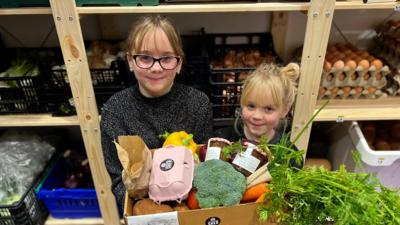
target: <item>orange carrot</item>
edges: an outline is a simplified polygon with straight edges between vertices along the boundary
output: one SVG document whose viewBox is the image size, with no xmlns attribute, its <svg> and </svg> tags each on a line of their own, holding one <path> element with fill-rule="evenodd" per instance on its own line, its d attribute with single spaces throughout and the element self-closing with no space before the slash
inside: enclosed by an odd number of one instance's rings
<svg viewBox="0 0 400 225">
<path fill-rule="evenodd" d="M 189 192 L 187 200 L 187 205 L 189 208 L 190 209 L 198 209 L 200 208 L 196 197 L 195 194 L 196 194 L 196 190 L 193 189 Z"/>
<path fill-rule="evenodd" d="M 265 199 L 266 193 L 265 193 L 261 195 L 260 195 L 255 202 L 258 203 L 263 203 Z"/>
<path fill-rule="evenodd" d="M 261 183 L 248 188 L 243 195 L 241 202 L 251 202 L 257 200 L 260 196 L 269 191 L 270 191 L 267 186 L 268 183 L 264 182 L 265 183 Z"/>
</svg>

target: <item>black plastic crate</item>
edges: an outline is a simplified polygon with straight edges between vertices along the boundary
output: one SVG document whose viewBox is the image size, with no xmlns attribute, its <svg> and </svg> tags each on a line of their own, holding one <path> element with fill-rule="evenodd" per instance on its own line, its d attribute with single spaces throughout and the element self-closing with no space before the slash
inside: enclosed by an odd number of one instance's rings
<svg viewBox="0 0 400 225">
<path fill-rule="evenodd" d="M 128 80 L 126 72 L 126 63 L 122 60 L 116 60 L 112 62 L 110 69 L 90 69 L 91 79 L 92 77 L 92 83 L 95 88 L 111 88 L 109 87 L 119 88 L 128 87 Z M 48 88 L 69 88 L 69 81 L 67 71 L 64 69 L 51 69 L 47 84 Z"/>
<path fill-rule="evenodd" d="M 211 34 L 206 34 L 207 38 L 207 44 L 208 54 L 210 58 L 211 69 L 227 68 L 231 69 L 236 68 L 253 68 L 262 63 L 262 62 L 273 63 L 278 63 L 281 61 L 274 50 L 272 35 L 269 33 L 266 32 L 262 33 L 233 33 Z"/>
<path fill-rule="evenodd" d="M 211 75 L 209 80 L 210 88 L 210 99 L 212 104 L 214 121 L 218 126 L 226 125 L 230 125 L 233 121 L 237 115 L 237 110 L 240 106 L 240 97 L 242 89 L 243 81 L 255 68 L 237 68 L 235 69 L 218 69 L 212 70 Z"/>
<path fill-rule="evenodd" d="M 153 6 L 158 5 L 159 1 L 157 0 L 76 0 L 77 7 L 78 6 Z"/>
<path fill-rule="evenodd" d="M 67 116 L 76 115 L 76 111 L 74 102 L 71 91 L 72 90 L 66 89 L 62 91 L 58 90 L 54 91 L 55 90 L 47 90 L 46 97 L 48 104 L 48 109 L 50 113 L 54 116 Z M 100 114 L 101 113 L 103 105 L 111 96 L 122 89 L 103 89 L 100 91 L 95 89 L 95 93 L 96 103 Z"/>
<path fill-rule="evenodd" d="M 199 56 L 197 57 L 192 57 L 186 61 L 183 65 L 181 72 L 181 73 L 176 76 L 176 81 L 196 88 L 202 90 L 206 90 L 208 86 L 208 80 L 210 76 L 210 73 L 208 57 L 204 56 Z"/>
<path fill-rule="evenodd" d="M 50 0 L 2 0 L 0 3 L 0 7 L 7 8 L 26 7 L 46 7 L 50 6 L 49 1 Z"/>
<path fill-rule="evenodd" d="M 43 94 L 42 81 L 40 76 L 33 77 L 20 77 L 4 78 L 0 78 L 0 82 L 2 83 L 2 87 L 0 87 L 0 114 L 6 114 L 29 113 L 42 113 L 47 112 L 46 102 L 44 101 Z"/>
<path fill-rule="evenodd" d="M 55 160 L 59 157 L 59 153 L 55 152 L 52 156 L 48 161 L 44 169 L 36 178 L 29 189 L 24 193 L 18 201 L 8 205 L 0 205 L 0 225 L 43 225 L 45 222 L 49 213 L 43 202 L 38 199 L 36 195 L 37 190 L 40 186 L 42 181 L 49 173 Z"/>
<path fill-rule="evenodd" d="M 0 206 L 0 225 L 39 225 L 44 224 L 46 219 L 48 215 L 48 211 L 41 201 L 38 200 L 35 194 L 34 188 L 32 186 L 22 197 L 20 201 L 14 204 L 6 206 Z"/>
</svg>

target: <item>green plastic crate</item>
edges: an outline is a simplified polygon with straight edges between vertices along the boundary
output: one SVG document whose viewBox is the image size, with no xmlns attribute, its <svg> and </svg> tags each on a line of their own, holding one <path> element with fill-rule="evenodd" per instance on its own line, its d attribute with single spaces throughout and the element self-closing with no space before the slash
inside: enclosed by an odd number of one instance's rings
<svg viewBox="0 0 400 225">
<path fill-rule="evenodd" d="M 151 6 L 158 5 L 160 1 L 156 0 L 76 0 L 76 5 L 79 6 Z"/>
<path fill-rule="evenodd" d="M 49 1 L 50 0 L 0 0 L 0 7 L 3 8 L 10 8 L 27 7 L 46 7 L 50 6 Z"/>
</svg>

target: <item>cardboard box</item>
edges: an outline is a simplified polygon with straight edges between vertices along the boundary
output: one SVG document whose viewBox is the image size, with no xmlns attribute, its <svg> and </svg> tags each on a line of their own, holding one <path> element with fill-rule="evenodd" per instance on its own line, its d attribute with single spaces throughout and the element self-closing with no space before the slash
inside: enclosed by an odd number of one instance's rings
<svg viewBox="0 0 400 225">
<path fill-rule="evenodd" d="M 152 222 L 143 223 L 137 222 L 142 219 L 148 215 L 140 216 L 132 216 L 133 201 L 126 195 L 125 199 L 124 212 L 124 219 L 126 225 L 140 225 L 145 224 L 154 225 L 158 224 L 169 225 L 238 225 L 276 225 L 276 223 L 270 222 L 260 223 L 258 219 L 257 208 L 259 204 L 255 203 L 250 203 L 237 205 L 229 207 L 224 207 L 204 209 L 193 210 L 174 212 L 177 216 L 178 223 Z M 162 213 L 158 214 L 153 214 L 153 216 L 162 221 L 162 217 L 167 215 L 171 216 L 171 213 Z"/>
</svg>

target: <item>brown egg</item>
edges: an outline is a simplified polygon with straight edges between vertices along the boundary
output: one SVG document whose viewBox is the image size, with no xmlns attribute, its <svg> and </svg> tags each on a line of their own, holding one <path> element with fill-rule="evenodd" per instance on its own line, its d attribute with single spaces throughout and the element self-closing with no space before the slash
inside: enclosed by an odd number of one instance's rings
<svg viewBox="0 0 400 225">
<path fill-rule="evenodd" d="M 324 87 L 320 87 L 319 90 L 319 95 L 322 96 L 325 94 L 327 89 Z"/>
<path fill-rule="evenodd" d="M 356 62 L 354 60 L 350 60 L 346 62 L 346 66 L 351 70 L 355 70 L 357 66 Z"/>
<path fill-rule="evenodd" d="M 368 140 L 366 141 L 371 142 L 375 139 L 376 135 L 376 128 L 375 124 L 371 123 L 367 124 L 364 124 L 363 128 L 362 126 L 362 130 L 364 137 Z"/>
<path fill-rule="evenodd" d="M 336 56 L 341 60 L 342 60 L 347 56 L 343 53 L 340 53 Z"/>
<path fill-rule="evenodd" d="M 390 145 L 387 141 L 381 139 L 377 141 L 374 144 L 374 145 L 376 148 L 376 150 L 391 150 L 391 146 Z"/>
<path fill-rule="evenodd" d="M 359 65 L 362 69 L 363 70 L 368 70 L 370 65 L 368 61 L 369 60 L 364 59 L 362 60 L 358 63 L 358 67 Z"/>
<path fill-rule="evenodd" d="M 370 55 L 370 57 L 369 55 L 366 59 L 370 62 L 374 61 L 375 59 L 375 57 L 374 57 Z"/>
<path fill-rule="evenodd" d="M 368 90 L 368 93 L 372 94 L 376 92 L 377 89 L 374 87 L 370 87 L 366 90 Z"/>
<path fill-rule="evenodd" d="M 366 57 L 370 56 L 368 52 L 366 51 L 360 51 L 362 52 L 358 55 L 363 58 L 368 58 Z"/>
<path fill-rule="evenodd" d="M 335 62 L 332 60 L 336 57 L 332 55 L 330 55 L 326 57 L 325 60 L 330 63 L 332 64 Z"/>
<path fill-rule="evenodd" d="M 399 140 L 400 140 L 400 122 L 398 122 L 396 123 L 391 126 L 391 131 L 390 129 L 391 135 L 391 137 L 396 139 Z"/>
<path fill-rule="evenodd" d="M 347 48 L 344 44 L 340 43 L 336 43 L 335 46 L 339 51 L 343 52 L 347 50 Z"/>
<path fill-rule="evenodd" d="M 367 81 L 370 79 L 370 74 L 369 73 L 365 73 L 363 76 L 363 78 L 366 82 Z"/>
<path fill-rule="evenodd" d="M 383 64 L 381 60 L 377 59 L 376 59 L 371 62 L 371 66 L 375 66 L 376 69 L 379 70 L 383 67 Z"/>
<path fill-rule="evenodd" d="M 327 72 L 331 71 L 332 67 L 332 64 L 330 62 L 326 61 L 324 63 L 323 69 L 326 73 Z"/>
<path fill-rule="evenodd" d="M 331 45 L 329 46 L 328 46 L 327 50 L 329 50 L 327 51 L 331 53 L 337 51 L 337 48 L 335 46 Z"/>
<path fill-rule="evenodd" d="M 348 56 L 351 57 L 353 59 L 354 59 L 359 56 L 353 52 Z"/>
<path fill-rule="evenodd" d="M 358 63 L 364 59 L 358 56 L 357 56 L 353 58 L 357 64 L 360 64 Z"/>
<path fill-rule="evenodd" d="M 356 51 L 357 49 L 354 45 L 348 42 L 344 45 L 347 47 L 347 48 L 353 51 Z"/>
<path fill-rule="evenodd" d="M 375 76 L 376 81 L 377 80 L 381 80 L 383 76 L 382 75 L 381 73 L 377 73 Z"/>
<path fill-rule="evenodd" d="M 350 76 L 351 80 L 353 80 L 353 81 L 357 79 L 358 77 L 357 73 L 352 73 Z"/>
<path fill-rule="evenodd" d="M 354 52 L 359 56 L 362 56 L 360 55 L 364 52 L 362 50 L 358 50 Z"/>
<path fill-rule="evenodd" d="M 353 52 L 349 49 L 348 49 L 343 52 L 346 56 L 350 56 Z"/>
<path fill-rule="evenodd" d="M 330 89 L 331 94 L 334 96 L 336 95 L 338 91 L 338 87 L 332 87 L 334 88 Z"/>
<path fill-rule="evenodd" d="M 351 90 L 351 87 L 349 86 L 344 86 L 342 89 L 345 94 L 349 94 Z"/>
<path fill-rule="evenodd" d="M 333 68 L 334 68 L 338 70 L 342 70 L 344 67 L 344 62 L 342 60 L 338 60 L 334 63 Z"/>
<path fill-rule="evenodd" d="M 343 81 L 346 77 L 344 73 L 340 73 L 338 76 L 338 79 L 341 81 Z"/>
<path fill-rule="evenodd" d="M 363 89 L 363 87 L 359 86 L 355 87 L 356 94 L 357 93 L 362 93 Z"/>
<path fill-rule="evenodd" d="M 396 140 L 392 140 L 394 141 L 389 142 L 391 149 L 392 150 L 400 150 L 400 141 Z"/>
<path fill-rule="evenodd" d="M 331 74 L 329 74 L 324 78 L 328 81 L 332 81 L 333 77 L 333 75 Z"/>
</svg>

